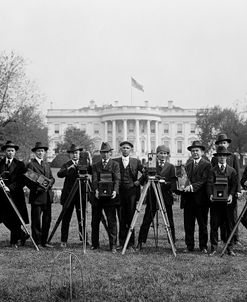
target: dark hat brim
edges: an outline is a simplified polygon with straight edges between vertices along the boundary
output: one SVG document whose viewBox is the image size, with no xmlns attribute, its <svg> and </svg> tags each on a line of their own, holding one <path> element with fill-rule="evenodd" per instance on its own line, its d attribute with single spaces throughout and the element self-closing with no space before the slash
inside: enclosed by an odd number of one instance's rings
<svg viewBox="0 0 247 302">
<path fill-rule="evenodd" d="M 231 139 L 227 138 L 223 139 L 221 139 L 216 141 L 215 143 L 217 146 L 220 142 L 225 141 L 227 141 L 229 144 L 233 141 Z"/>
<path fill-rule="evenodd" d="M 187 150 L 191 151 L 193 148 L 199 148 L 203 150 L 204 152 L 206 148 L 204 147 L 206 146 L 200 145 L 192 145 L 188 147 L 187 146 Z"/>
<path fill-rule="evenodd" d="M 46 152 L 48 149 L 48 147 L 44 146 L 38 146 L 40 147 L 35 147 L 30 150 L 33 152 L 34 152 L 39 149 L 44 149 Z"/>
<path fill-rule="evenodd" d="M 72 153 L 76 151 L 83 151 L 83 148 L 74 148 L 76 149 L 71 150 L 73 149 L 69 150 L 67 150 L 67 153 Z"/>
<path fill-rule="evenodd" d="M 131 142 L 127 141 L 124 141 L 120 143 L 120 147 L 126 144 L 130 146 L 132 148 L 133 148 L 133 144 Z"/>
<path fill-rule="evenodd" d="M 101 149 L 100 152 L 109 152 L 113 150 L 115 150 L 111 148 L 109 149 Z"/>
<path fill-rule="evenodd" d="M 8 148 L 14 148 L 16 151 L 19 150 L 19 146 L 15 145 L 5 145 L 1 147 L 1 150 L 4 151 Z"/>
<path fill-rule="evenodd" d="M 221 152 L 217 153 L 217 152 L 212 154 L 215 156 L 219 156 L 222 155 L 226 156 L 230 156 L 232 154 L 229 152 Z"/>
</svg>

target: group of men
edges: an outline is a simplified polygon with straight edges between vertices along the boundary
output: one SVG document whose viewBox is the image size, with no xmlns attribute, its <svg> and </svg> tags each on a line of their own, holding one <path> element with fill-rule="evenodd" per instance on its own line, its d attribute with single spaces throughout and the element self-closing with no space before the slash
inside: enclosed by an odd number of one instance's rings
<svg viewBox="0 0 247 302">
<path fill-rule="evenodd" d="M 159 182 L 173 242 L 175 244 L 176 239 L 172 205 L 174 200 L 174 193 L 181 194 L 181 207 L 184 212 L 184 223 L 186 252 L 192 252 L 195 248 L 194 232 L 196 220 L 199 227 L 199 247 L 202 253 L 216 254 L 218 239 L 218 229 L 221 228 L 221 239 L 225 242 L 232 231 L 237 219 L 237 199 L 241 191 L 240 181 L 243 188 L 247 189 L 247 168 L 241 179 L 238 158 L 226 149 L 232 141 L 224 134 L 220 134 L 216 142 L 217 150 L 211 162 L 204 155 L 205 148 L 199 141 L 195 141 L 187 148 L 192 154 L 185 167 L 187 182 L 182 191 L 178 191 L 175 167 L 169 162 L 170 154 L 170 149 L 164 145 L 157 146 L 156 153 L 155 181 Z M 112 253 L 116 253 L 118 249 L 122 249 L 126 240 L 141 192 L 141 186 L 145 185 L 149 178 L 148 170 L 143 166 L 140 160 L 130 156 L 134 145 L 127 140 L 120 143 L 121 156 L 117 158 L 112 158 L 112 149 L 108 142 L 102 142 L 99 159 L 93 162 L 89 155 L 87 161 L 86 175 L 81 176 L 79 164 L 82 148 L 73 144 L 67 151 L 70 157 L 69 161 L 65 163 L 57 173 L 58 177 L 65 178 L 61 198 L 61 203 L 66 210 L 62 218 L 61 235 L 61 247 L 67 247 L 70 222 L 74 208 L 76 209 L 79 233 L 79 239 L 88 241 L 86 229 L 86 200 L 90 199 L 92 211 L 91 230 L 91 249 L 95 250 L 100 248 L 99 234 L 100 224 L 105 214 L 106 219 L 104 223 L 109 237 L 109 247 Z M 34 157 L 27 165 L 15 158 L 15 154 L 19 147 L 9 141 L 1 149 L 5 152 L 5 156 L 0 162 L 0 173 L 5 184 L 3 189 L 9 193 L 26 223 L 28 223 L 28 216 L 23 189 L 25 185 L 30 188 L 29 200 L 31 204 L 31 227 L 33 239 L 37 244 L 47 248 L 51 247 L 47 242 L 51 219 L 52 187 L 54 180 L 50 167 L 43 159 L 48 148 L 38 141 L 32 150 Z M 159 207 L 156 198 L 154 190 L 151 185 L 146 198 L 146 207 L 137 242 L 135 242 L 135 231 L 131 229 L 131 235 L 128 245 L 129 249 L 142 249 L 146 242 L 150 226 L 153 221 Z M 19 241 L 23 246 L 28 236 L 22 229 L 20 221 L 4 196 L 1 196 L 1 212 L 0 219 L 11 232 L 10 243 L 16 248 Z M 24 175 L 27 169 L 43 175 L 50 180 L 48 188 L 44 189 L 27 180 Z M 224 176 L 227 186 L 227 195 L 226 200 L 216 201 L 214 197 L 214 187 L 218 176 Z M 234 256 L 233 246 L 238 242 L 238 232 L 228 245 L 227 254 Z M 68 200 L 75 184 L 82 176 L 83 180 L 68 205 Z M 210 235 L 211 251 L 208 250 L 208 216 L 210 208 Z M 90 197 L 86 186 L 88 181 L 91 182 L 91 192 Z M 242 221 L 243 225 L 247 226 L 247 212 Z M 117 228 L 119 220 L 119 232 Z M 0 189 L 0 194 L 4 193 Z"/>
</svg>

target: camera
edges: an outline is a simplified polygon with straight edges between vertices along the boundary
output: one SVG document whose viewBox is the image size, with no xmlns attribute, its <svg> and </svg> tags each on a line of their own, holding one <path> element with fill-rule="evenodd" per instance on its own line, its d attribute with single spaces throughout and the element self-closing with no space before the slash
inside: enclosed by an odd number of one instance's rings
<svg viewBox="0 0 247 302">
<path fill-rule="evenodd" d="M 153 176 L 156 175 L 156 170 L 157 154 L 155 153 L 148 153 L 147 171 L 149 175 Z"/>
<path fill-rule="evenodd" d="M 89 159 L 89 155 L 87 151 L 82 151 L 81 150 L 80 155 L 77 168 L 78 168 L 78 172 L 79 176 L 86 176 L 87 172 L 88 174 L 89 161 L 90 163 Z"/>
</svg>

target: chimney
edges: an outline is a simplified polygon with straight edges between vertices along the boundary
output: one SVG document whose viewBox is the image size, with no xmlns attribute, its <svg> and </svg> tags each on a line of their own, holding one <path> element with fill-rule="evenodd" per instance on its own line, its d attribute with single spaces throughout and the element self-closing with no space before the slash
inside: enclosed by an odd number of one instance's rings
<svg viewBox="0 0 247 302">
<path fill-rule="evenodd" d="M 173 107 L 173 102 L 174 101 L 170 100 L 168 102 L 168 109 L 172 109 Z"/>
<path fill-rule="evenodd" d="M 114 106 L 117 107 L 119 102 L 118 101 L 114 101 Z"/>
<path fill-rule="evenodd" d="M 145 107 L 148 107 L 149 105 L 149 101 L 145 101 Z"/>
<path fill-rule="evenodd" d="M 90 101 L 90 107 L 89 105 L 90 109 L 94 109 L 95 105 L 95 103 L 93 99 L 91 100 Z"/>
</svg>

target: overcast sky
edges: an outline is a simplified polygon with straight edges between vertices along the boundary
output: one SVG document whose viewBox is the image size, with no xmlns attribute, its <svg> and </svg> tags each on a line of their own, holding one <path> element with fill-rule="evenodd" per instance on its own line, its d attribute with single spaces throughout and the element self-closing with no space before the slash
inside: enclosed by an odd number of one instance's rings
<svg viewBox="0 0 247 302">
<path fill-rule="evenodd" d="M 47 97 L 47 108 L 52 101 L 54 108 L 77 108 L 86 106 L 92 98 L 98 105 L 110 104 L 117 100 L 121 104 L 131 105 L 131 89 L 130 80 L 131 76 L 144 86 L 144 93 L 133 88 L 132 93 L 132 105 L 141 105 L 147 100 L 153 105 L 167 105 L 168 100 L 173 100 L 175 105 L 188 108 L 194 108 L 217 105 L 232 107 L 237 99 L 243 102 L 246 98 L 247 86 L 247 0 L 120 0 L 0 0 L 0 48 L 7 51 L 14 50 L 28 61 L 28 76 L 37 82 L 40 89 Z"/>
</svg>

